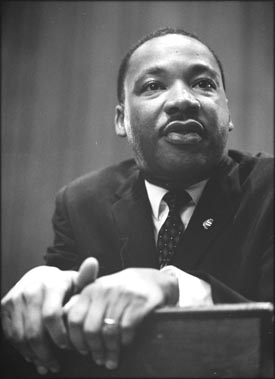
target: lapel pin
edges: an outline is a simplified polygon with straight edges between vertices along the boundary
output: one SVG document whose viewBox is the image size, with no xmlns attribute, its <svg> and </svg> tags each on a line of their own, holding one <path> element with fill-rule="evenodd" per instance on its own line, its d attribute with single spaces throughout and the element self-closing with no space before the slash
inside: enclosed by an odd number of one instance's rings
<svg viewBox="0 0 275 379">
<path fill-rule="evenodd" d="M 212 225 L 214 220 L 212 218 L 208 218 L 210 219 L 205 220 L 202 225 L 204 226 L 202 227 L 206 230 L 209 229 Z"/>
</svg>

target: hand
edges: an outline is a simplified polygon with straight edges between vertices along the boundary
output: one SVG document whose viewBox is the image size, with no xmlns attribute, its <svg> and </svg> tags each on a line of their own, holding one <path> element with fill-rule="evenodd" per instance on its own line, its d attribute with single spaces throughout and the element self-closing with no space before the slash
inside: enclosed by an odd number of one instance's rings
<svg viewBox="0 0 275 379">
<path fill-rule="evenodd" d="M 129 268 L 114 274 L 98 278 L 94 283 L 90 284 L 83 289 L 81 293 L 73 297 L 64 307 L 64 312 L 67 316 L 67 323 L 70 339 L 75 348 L 82 354 L 86 354 L 91 353 L 94 360 L 98 365 L 104 365 L 109 369 L 114 369 L 117 367 L 121 345 L 126 345 L 130 343 L 134 336 L 136 327 L 144 318 L 148 314 L 158 307 L 166 305 L 173 305 L 177 303 L 179 294 L 177 280 L 175 276 L 165 273 L 160 272 L 159 270 L 146 268 Z M 106 319 L 114 325 L 107 325 L 103 322 Z"/>
<path fill-rule="evenodd" d="M 21 280 L 11 289 L 1 301 L 2 309 L 2 327 L 7 339 L 17 348 L 27 361 L 32 361 L 36 366 L 38 373 L 42 374 L 46 374 L 48 370 L 55 372 L 59 371 L 60 367 L 52 352 L 51 345 L 53 341 L 60 348 L 69 348 L 71 345 L 67 333 L 63 317 L 63 304 L 65 297 L 80 290 L 88 283 L 94 280 L 97 274 L 98 268 L 98 264 L 96 260 L 92 258 L 88 258 L 82 265 L 79 272 L 73 271 L 62 271 L 54 267 L 44 266 L 37 267 L 31 270 L 23 276 Z"/>
</svg>

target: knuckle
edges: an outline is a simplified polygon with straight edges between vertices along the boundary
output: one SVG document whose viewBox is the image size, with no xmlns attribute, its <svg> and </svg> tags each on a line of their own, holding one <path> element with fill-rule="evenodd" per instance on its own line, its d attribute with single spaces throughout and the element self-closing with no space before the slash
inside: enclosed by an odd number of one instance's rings
<svg viewBox="0 0 275 379">
<path fill-rule="evenodd" d="M 1 320 L 2 330 L 4 335 L 7 335 L 9 332 L 12 326 L 12 322 L 11 319 L 8 314 L 2 314 Z"/>
<path fill-rule="evenodd" d="M 86 336 L 90 339 L 94 339 L 98 337 L 99 335 L 99 330 L 96 328 L 90 325 L 84 324 L 83 329 L 84 332 Z"/>
<path fill-rule="evenodd" d="M 93 283 L 89 285 L 88 285 L 82 290 L 81 295 L 81 296 L 85 297 L 89 298 L 88 299 L 92 297 L 93 291 L 94 293 L 95 288 L 98 288 L 99 287 L 98 284 Z"/>
<path fill-rule="evenodd" d="M 120 328 L 118 326 L 110 327 L 107 326 L 102 328 L 102 333 L 103 333 L 105 337 L 116 337 L 120 332 Z"/>
<path fill-rule="evenodd" d="M 29 332 L 26 336 L 26 340 L 30 345 L 34 345 L 34 346 L 39 344 L 41 340 L 40 336 L 36 333 L 32 332 L 31 333 Z"/>
<path fill-rule="evenodd" d="M 6 331 L 5 333 L 6 338 L 13 344 L 15 345 L 19 345 L 23 344 L 25 339 L 24 335 L 17 330 L 15 329 L 11 329 L 13 330 Z"/>
<path fill-rule="evenodd" d="M 100 294 L 103 296 L 107 294 L 112 288 L 114 284 L 114 281 L 111 286 L 110 279 L 108 276 L 104 276 L 106 277 L 101 277 L 97 279 L 97 281 L 92 284 L 91 289 L 98 294 Z"/>
<path fill-rule="evenodd" d="M 67 319 L 67 323 L 72 327 L 79 327 L 82 323 L 82 319 L 81 315 L 76 312 L 71 311 L 68 316 Z"/>
<path fill-rule="evenodd" d="M 11 299 L 7 294 L 1 301 L 1 308 L 3 313 L 3 310 L 7 310 L 10 306 L 11 302 L 12 303 Z"/>
<path fill-rule="evenodd" d="M 16 294 L 12 296 L 7 296 L 2 300 L 1 304 L 1 308 L 2 316 L 6 317 L 10 316 L 8 315 L 13 312 L 16 307 L 16 305 L 20 303 L 21 302 L 21 298 L 19 294 Z"/>
<path fill-rule="evenodd" d="M 122 333 L 127 333 L 131 332 L 131 331 L 133 328 L 133 324 L 131 319 L 129 319 L 123 323 L 120 328 Z"/>
<path fill-rule="evenodd" d="M 39 345 L 42 341 L 42 336 L 40 331 L 36 330 L 36 329 L 31 327 L 27 327 L 25 331 L 25 341 L 31 345 Z"/>
<path fill-rule="evenodd" d="M 23 293 L 22 294 L 23 301 L 27 304 L 32 304 L 37 305 L 39 304 L 41 300 L 41 296 L 40 295 L 43 291 L 43 286 L 41 285 L 33 285 L 25 288 Z"/>
<path fill-rule="evenodd" d="M 89 330 L 86 330 L 84 333 L 86 343 L 92 351 L 103 351 L 102 339 L 100 333 L 98 332 L 93 331 Z"/>
<path fill-rule="evenodd" d="M 46 325 L 50 325 L 56 321 L 57 320 L 61 318 L 62 314 L 61 309 L 59 310 L 55 309 L 51 309 L 47 308 L 49 309 L 43 309 L 42 313 L 42 317 L 44 322 Z"/>
</svg>

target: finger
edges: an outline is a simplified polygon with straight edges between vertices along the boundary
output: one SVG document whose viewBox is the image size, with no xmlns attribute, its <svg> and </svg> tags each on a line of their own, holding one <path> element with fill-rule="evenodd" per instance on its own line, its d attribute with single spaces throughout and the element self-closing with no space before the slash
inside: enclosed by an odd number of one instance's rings
<svg viewBox="0 0 275 379">
<path fill-rule="evenodd" d="M 135 334 L 135 328 L 141 321 L 144 317 L 145 314 L 149 313 L 149 308 L 144 303 L 144 299 L 134 298 L 131 294 L 127 292 L 122 293 L 118 293 L 117 298 L 113 297 L 114 301 L 109 305 L 108 310 L 105 317 L 115 318 L 113 319 L 118 320 L 120 331 L 120 345 L 127 345 L 132 342 Z M 105 340 L 108 346 L 109 342 Z"/>
<path fill-rule="evenodd" d="M 24 295 L 25 304 L 24 321 L 25 339 L 28 345 L 32 352 L 34 362 L 38 369 L 43 367 L 53 372 L 59 371 L 60 367 L 57 361 L 54 356 L 51 345 L 49 336 L 43 324 L 42 315 L 42 307 L 43 297 L 39 296 L 34 296 L 30 289 Z M 43 372 L 43 369 L 39 370 Z"/>
<path fill-rule="evenodd" d="M 122 318 L 123 313 L 131 301 L 130 297 L 126 293 L 122 294 L 119 292 L 112 294 L 112 301 L 109 302 L 107 310 L 104 317 L 102 328 L 102 337 L 104 342 L 105 348 L 105 364 L 106 368 L 111 369 L 115 369 L 118 365 L 120 352 L 121 342 L 121 333 L 120 322 Z"/>
<path fill-rule="evenodd" d="M 130 344 L 133 340 L 136 332 L 134 327 L 124 326 L 123 328 L 122 326 L 121 339 L 121 344 L 124 346 L 126 346 Z"/>
<path fill-rule="evenodd" d="M 133 340 L 135 335 L 137 326 L 141 323 L 145 316 L 150 312 L 151 308 L 146 307 L 143 303 L 141 305 L 139 301 L 134 301 L 130 303 L 129 303 L 128 307 L 126 307 L 123 313 L 121 320 L 121 341 L 122 345 L 126 345 L 130 344 Z"/>
<path fill-rule="evenodd" d="M 89 349 L 85 341 L 84 333 L 83 328 L 85 318 L 89 308 L 90 302 L 90 297 L 83 295 L 77 295 L 72 298 L 70 302 L 65 305 L 66 309 L 66 317 L 67 327 L 69 335 L 70 340 L 72 344 L 79 353 L 84 355 L 88 354 Z"/>
<path fill-rule="evenodd" d="M 118 364 L 120 349 L 120 330 L 118 321 L 113 318 L 105 317 L 102 328 L 102 335 L 105 347 L 105 367 L 108 369 L 113 369 L 117 368 Z"/>
<path fill-rule="evenodd" d="M 21 342 L 23 338 L 24 330 L 24 325 L 22 317 L 22 313 L 24 306 L 24 302 L 23 304 L 22 300 L 20 296 L 16 301 L 8 300 L 4 303 L 2 301 L 1 308 L 1 317 L 2 329 L 5 336 L 10 342 L 16 344 Z"/>
<path fill-rule="evenodd" d="M 29 362 L 33 360 L 33 355 L 31 350 L 25 340 L 24 325 L 23 314 L 25 306 L 21 296 L 13 297 L 13 300 L 9 299 L 2 302 L 2 315 L 1 319 L 2 323 L 2 329 L 4 334 L 7 339 L 25 359 L 25 360 Z"/>
<path fill-rule="evenodd" d="M 55 344 L 62 349 L 70 348 L 70 342 L 68 336 L 67 330 L 64 322 L 63 315 L 63 308 L 62 306 L 64 298 L 64 290 L 61 288 L 56 288 L 53 290 L 49 289 L 46 293 L 44 299 L 42 310 L 42 317 L 43 323 L 52 339 Z"/>
<path fill-rule="evenodd" d="M 7 322 L 4 321 L 4 325 L 3 326 L 6 330 L 10 329 L 11 325 L 17 325 L 17 328 L 20 324 L 20 329 L 13 331 L 13 337 L 11 343 L 19 352 L 25 359 L 28 362 L 32 362 L 36 367 L 38 373 L 42 375 L 47 374 L 48 370 L 42 362 L 37 358 L 37 354 L 34 352 L 32 347 L 28 341 L 28 330 L 26 334 L 26 329 L 25 325 L 24 316 L 22 316 L 26 314 L 25 305 L 22 300 L 20 304 L 17 302 L 16 306 L 11 313 L 7 318 Z M 52 365 L 51 369 L 55 371 L 52 372 L 56 372 L 57 368 Z M 10 324 L 10 326 L 7 325 Z M 10 333 L 10 331 L 7 332 Z"/>
<path fill-rule="evenodd" d="M 71 308 L 74 307 L 80 296 L 79 294 L 75 294 L 77 295 L 73 295 L 70 299 L 63 307 L 63 316 L 69 315 L 68 314 Z"/>
<path fill-rule="evenodd" d="M 79 274 L 76 279 L 76 286 L 78 291 L 80 291 L 86 286 L 91 283 L 96 279 L 98 274 L 99 266 L 97 259 L 93 257 L 89 257 L 82 263 L 79 269 Z"/>
<path fill-rule="evenodd" d="M 105 313 L 106 305 L 106 297 L 100 292 L 95 291 L 90 293 L 92 300 L 84 322 L 84 334 L 86 343 L 92 355 L 94 361 L 99 365 L 103 365 L 105 357 L 105 349 L 104 344 L 101 333 L 102 321 Z"/>
<path fill-rule="evenodd" d="M 47 374 L 49 370 L 53 373 L 56 373 L 60 371 L 60 366 L 54 357 L 51 350 L 51 342 L 49 336 L 45 330 L 41 334 L 39 338 L 40 341 L 43 340 L 43 345 L 39 342 L 32 341 L 28 343 L 31 353 L 30 357 L 30 361 L 32 361 L 36 367 L 37 372 L 42 375 Z"/>
</svg>

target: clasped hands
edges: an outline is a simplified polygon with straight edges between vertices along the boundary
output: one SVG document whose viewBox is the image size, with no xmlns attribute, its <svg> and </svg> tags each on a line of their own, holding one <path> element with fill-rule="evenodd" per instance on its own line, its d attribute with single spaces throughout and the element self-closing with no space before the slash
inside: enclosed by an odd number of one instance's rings
<svg viewBox="0 0 275 379">
<path fill-rule="evenodd" d="M 117 273 L 97 278 L 98 270 L 98 261 L 94 258 L 87 258 L 82 264 L 78 272 L 74 271 L 62 271 L 54 267 L 42 266 L 35 268 L 27 273 L 7 294 L 2 300 L 2 322 L 3 330 L 7 338 L 21 353 L 27 361 L 33 362 L 40 374 L 45 374 L 49 371 L 57 373 L 60 369 L 59 363 L 55 358 L 52 347 L 52 341 L 61 349 L 74 349 L 84 355 L 90 355 L 96 364 L 104 366 L 108 369 L 115 369 L 118 365 L 121 346 L 131 343 L 134 337 L 137 327 L 144 318 L 148 314 L 158 307 L 176 304 L 179 296 L 177 279 L 173 276 L 155 269 L 145 268 L 128 268 Z M 70 299 L 64 306 L 64 301 L 69 295 Z"/>
</svg>

